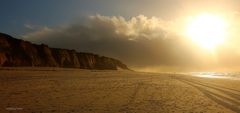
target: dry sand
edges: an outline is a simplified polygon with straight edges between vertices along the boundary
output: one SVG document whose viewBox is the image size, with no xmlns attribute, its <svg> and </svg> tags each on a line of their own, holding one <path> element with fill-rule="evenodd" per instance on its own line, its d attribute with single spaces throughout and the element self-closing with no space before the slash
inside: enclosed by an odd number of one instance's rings
<svg viewBox="0 0 240 113">
<path fill-rule="evenodd" d="M 144 73 L 125 71 L 95 71 L 71 69 L 37 69 L 39 68 L 31 69 L 30 68 L 24 69 L 16 69 L 8 68 L 0 70 L 0 113 L 51 113 L 53 112 L 58 113 L 167 113 L 171 112 L 182 113 L 194 112 L 201 113 L 223 113 L 240 112 L 240 82 L 239 80 L 208 78 L 202 78 L 185 75 L 165 74 Z"/>
</svg>

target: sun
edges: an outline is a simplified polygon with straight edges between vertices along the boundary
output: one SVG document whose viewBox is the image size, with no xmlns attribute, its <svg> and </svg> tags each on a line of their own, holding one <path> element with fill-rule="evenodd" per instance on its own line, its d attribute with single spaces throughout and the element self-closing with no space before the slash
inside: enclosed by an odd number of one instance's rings
<svg viewBox="0 0 240 113">
<path fill-rule="evenodd" d="M 223 17 L 214 15 L 212 14 L 201 14 L 191 19 L 188 23 L 186 33 L 188 38 L 189 37 L 194 42 L 200 46 L 206 49 L 211 50 L 215 49 L 217 46 L 223 43 L 226 37 L 227 33 L 226 28 L 227 30 L 227 24 Z"/>
</svg>

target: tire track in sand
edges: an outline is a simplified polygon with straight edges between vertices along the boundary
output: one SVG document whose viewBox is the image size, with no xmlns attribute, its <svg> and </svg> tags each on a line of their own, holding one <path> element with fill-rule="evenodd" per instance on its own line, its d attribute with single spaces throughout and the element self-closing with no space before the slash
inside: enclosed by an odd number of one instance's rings
<svg viewBox="0 0 240 113">
<path fill-rule="evenodd" d="M 186 79 L 184 78 L 177 77 L 176 79 L 193 87 L 194 87 L 200 91 L 209 98 L 217 103 L 238 113 L 240 113 L 240 94 L 233 90 L 230 90 L 224 87 L 216 86 L 211 86 L 208 84 L 199 82 L 195 80 L 196 81 Z"/>
</svg>

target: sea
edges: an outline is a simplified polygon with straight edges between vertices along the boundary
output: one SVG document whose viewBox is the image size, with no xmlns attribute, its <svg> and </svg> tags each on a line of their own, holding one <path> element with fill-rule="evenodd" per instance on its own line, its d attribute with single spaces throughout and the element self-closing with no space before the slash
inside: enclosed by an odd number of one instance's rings
<svg viewBox="0 0 240 113">
<path fill-rule="evenodd" d="M 240 79 L 240 72 L 189 72 L 191 73 L 186 73 L 184 74 L 189 74 L 193 76 L 203 77 L 212 78 L 235 78 Z"/>
</svg>

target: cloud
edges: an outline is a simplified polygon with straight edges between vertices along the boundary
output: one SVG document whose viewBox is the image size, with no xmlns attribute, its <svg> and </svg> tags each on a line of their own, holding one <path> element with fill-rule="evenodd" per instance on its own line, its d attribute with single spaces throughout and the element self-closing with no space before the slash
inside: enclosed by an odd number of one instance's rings
<svg viewBox="0 0 240 113">
<path fill-rule="evenodd" d="M 157 38 L 162 37 L 165 33 L 166 35 L 167 22 L 155 17 L 149 18 L 143 15 L 140 15 L 136 17 L 132 17 L 131 19 L 127 21 L 122 17 L 109 17 L 98 15 L 96 16 L 91 16 L 90 18 L 96 26 L 99 26 L 101 24 L 107 24 L 112 25 L 113 28 L 114 26 L 114 32 L 118 35 L 123 35 L 131 40 L 134 40 L 138 38 L 147 38 L 145 39 Z"/>
<path fill-rule="evenodd" d="M 56 28 L 51 29 L 47 27 L 43 27 L 43 28 L 37 31 L 27 34 L 23 36 L 26 40 L 27 39 L 35 41 L 36 40 L 35 38 L 41 37 L 41 41 L 42 39 L 43 41 L 45 36 L 47 40 L 53 37 L 48 37 L 49 35 L 53 35 L 57 33 L 62 33 L 66 35 L 67 34 L 71 33 L 71 37 L 74 35 L 88 35 L 88 38 L 94 39 L 97 38 L 102 38 L 102 36 L 110 38 L 115 38 L 113 37 L 108 37 L 114 35 L 115 37 L 122 38 L 127 38 L 127 40 L 137 40 L 141 38 L 143 39 L 164 38 L 167 33 L 168 29 L 168 24 L 167 22 L 155 17 L 149 18 L 143 15 L 140 15 L 136 17 L 133 17 L 129 20 L 128 21 L 124 18 L 120 16 L 118 17 L 115 16 L 111 17 L 104 16 L 100 15 L 95 15 L 97 16 L 90 16 L 89 19 L 88 25 L 83 25 L 79 23 L 75 23 L 71 25 L 66 27 Z M 33 25 L 26 24 L 25 27 L 33 29 Z M 95 33 L 96 34 L 91 34 L 91 33 Z M 83 38 L 85 37 L 80 37 Z"/>
<path fill-rule="evenodd" d="M 129 19 L 125 19 L 124 17 L 118 16 L 108 17 L 110 16 L 95 15 L 88 18 L 86 22 L 74 22 L 66 26 L 59 27 L 53 28 L 44 27 L 41 29 L 24 35 L 23 39 L 31 41 L 35 43 L 43 43 L 47 44 L 52 47 L 74 49 L 78 51 L 91 52 L 107 56 L 116 58 L 121 60 L 132 67 L 138 67 L 139 69 L 147 66 L 151 67 L 156 66 L 172 66 L 177 67 L 200 66 L 205 66 L 210 63 L 213 63 L 213 60 L 209 58 L 209 55 L 203 50 L 190 43 L 188 39 L 181 36 L 181 32 L 176 30 L 176 27 L 180 27 L 177 24 L 171 21 L 166 21 L 156 17 L 151 17 L 149 18 L 143 15 L 136 16 Z"/>
<path fill-rule="evenodd" d="M 24 24 L 24 27 L 28 29 L 33 30 L 35 27 L 33 25 L 29 24 Z"/>
</svg>

